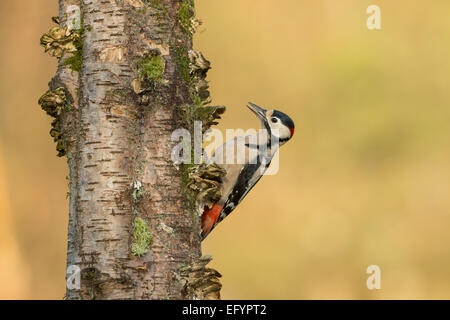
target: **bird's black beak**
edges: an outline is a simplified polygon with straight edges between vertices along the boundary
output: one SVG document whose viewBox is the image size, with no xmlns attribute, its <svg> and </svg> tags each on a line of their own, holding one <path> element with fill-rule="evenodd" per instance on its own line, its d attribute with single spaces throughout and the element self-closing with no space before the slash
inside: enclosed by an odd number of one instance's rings
<svg viewBox="0 0 450 320">
<path fill-rule="evenodd" d="M 266 110 L 250 102 L 249 101 L 247 106 L 261 121 L 265 122 L 267 121 L 266 118 Z"/>
</svg>

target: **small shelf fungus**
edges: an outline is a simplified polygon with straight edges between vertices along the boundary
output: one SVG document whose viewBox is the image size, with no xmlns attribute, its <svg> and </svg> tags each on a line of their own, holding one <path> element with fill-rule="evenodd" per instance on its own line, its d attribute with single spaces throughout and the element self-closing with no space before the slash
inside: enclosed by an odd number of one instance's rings
<svg viewBox="0 0 450 320">
<path fill-rule="evenodd" d="M 59 58 L 63 57 L 65 53 L 76 53 L 79 49 L 77 44 L 81 39 L 81 34 L 80 30 L 71 30 L 67 27 L 63 28 L 59 27 L 59 18 L 53 16 L 52 21 L 58 24 L 52 28 L 40 38 L 40 43 L 43 48 L 47 52 L 52 56 Z"/>
<path fill-rule="evenodd" d="M 131 246 L 131 252 L 136 256 L 140 257 L 147 253 L 149 245 L 153 242 L 153 236 L 146 221 L 141 218 L 136 218 L 134 221 L 134 240 Z"/>
<path fill-rule="evenodd" d="M 50 134 L 53 138 L 57 145 L 58 156 L 61 157 L 65 155 L 66 151 L 64 145 L 63 136 L 61 132 L 61 115 L 63 111 L 70 111 L 72 106 L 67 100 L 66 95 L 64 88 L 57 88 L 57 89 L 48 91 L 40 98 L 38 102 L 42 109 L 50 116 L 54 118 L 54 119 L 51 125 L 52 129 L 50 130 Z"/>
<path fill-rule="evenodd" d="M 188 53 L 189 65 L 188 63 L 190 78 L 191 76 L 193 88 L 195 93 L 201 101 L 209 101 L 210 95 L 208 82 L 206 80 L 207 73 L 211 68 L 211 64 L 203 55 L 200 51 L 193 50 L 189 50 Z"/>
<path fill-rule="evenodd" d="M 182 293 L 185 299 L 198 300 L 220 300 L 220 292 L 222 285 L 219 280 L 222 276 L 219 272 L 214 269 L 205 267 L 213 258 L 209 255 L 205 255 L 200 258 L 189 266 L 182 268 L 180 274 L 184 283 L 183 286 Z"/>
<path fill-rule="evenodd" d="M 205 165 L 207 164 L 202 164 L 193 166 L 188 169 L 188 175 L 189 181 L 186 187 L 195 194 L 195 202 L 198 215 L 202 214 L 205 207 L 211 208 L 221 197 L 221 190 L 220 186 L 222 182 L 222 178 L 226 175 L 226 170 L 219 165 L 215 164 Z"/>
<path fill-rule="evenodd" d="M 189 80 L 190 88 L 190 93 L 192 104 L 183 106 L 182 109 L 187 127 L 192 131 L 195 121 L 202 121 L 202 131 L 204 132 L 214 125 L 218 124 L 217 120 L 219 120 L 227 108 L 224 106 L 213 106 L 207 105 L 211 102 L 208 82 L 206 81 L 207 71 L 211 68 L 210 63 L 203 55 L 200 51 L 191 50 L 185 54 L 187 55 L 186 60 L 179 56 L 179 61 L 182 77 L 185 72 Z"/>
</svg>

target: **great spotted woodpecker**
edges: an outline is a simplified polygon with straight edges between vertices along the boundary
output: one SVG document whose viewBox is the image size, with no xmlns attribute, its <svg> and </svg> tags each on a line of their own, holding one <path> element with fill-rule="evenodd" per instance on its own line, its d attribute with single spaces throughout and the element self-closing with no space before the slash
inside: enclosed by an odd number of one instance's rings
<svg viewBox="0 0 450 320">
<path fill-rule="evenodd" d="M 277 110 L 266 110 L 254 104 L 249 102 L 248 108 L 260 119 L 263 129 L 259 135 L 253 135 L 237 137 L 227 142 L 223 145 L 215 150 L 212 161 L 221 165 L 226 169 L 227 173 L 223 179 L 220 187 L 222 196 L 211 208 L 207 208 L 202 215 L 202 230 L 201 232 L 202 240 L 206 238 L 213 229 L 225 218 L 230 214 L 265 173 L 279 147 L 291 139 L 294 133 L 294 123 L 290 117 L 283 113 Z M 242 161 L 235 161 L 240 157 Z M 237 152 L 234 151 L 237 145 Z"/>
</svg>

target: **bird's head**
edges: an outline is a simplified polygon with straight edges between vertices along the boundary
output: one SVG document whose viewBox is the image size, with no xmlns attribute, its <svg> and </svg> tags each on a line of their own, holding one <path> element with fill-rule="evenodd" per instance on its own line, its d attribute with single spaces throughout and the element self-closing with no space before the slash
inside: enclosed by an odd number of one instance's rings
<svg viewBox="0 0 450 320">
<path fill-rule="evenodd" d="M 263 126 L 268 132 L 269 134 L 278 138 L 280 145 L 285 143 L 293 137 L 295 127 L 293 120 L 285 114 L 277 110 L 266 110 L 250 102 L 249 102 L 247 106 L 260 120 Z"/>
</svg>

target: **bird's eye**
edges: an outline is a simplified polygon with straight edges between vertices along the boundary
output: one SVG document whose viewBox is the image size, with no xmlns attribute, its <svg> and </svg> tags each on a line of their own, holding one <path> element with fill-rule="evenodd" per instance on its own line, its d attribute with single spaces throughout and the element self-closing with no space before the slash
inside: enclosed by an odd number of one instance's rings
<svg viewBox="0 0 450 320">
<path fill-rule="evenodd" d="M 272 123 L 277 123 L 278 121 L 278 119 L 274 117 L 272 117 L 271 120 Z"/>
</svg>

